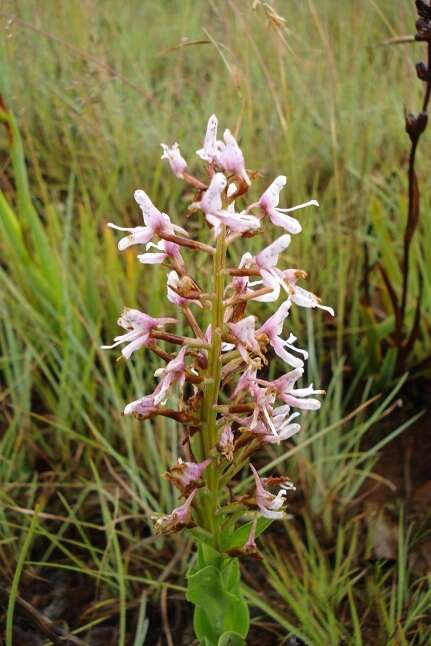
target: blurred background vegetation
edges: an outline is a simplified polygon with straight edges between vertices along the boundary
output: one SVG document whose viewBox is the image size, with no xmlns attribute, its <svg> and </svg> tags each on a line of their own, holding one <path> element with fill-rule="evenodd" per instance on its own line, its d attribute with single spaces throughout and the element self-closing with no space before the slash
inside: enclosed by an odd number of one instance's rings
<svg viewBox="0 0 431 646">
<path fill-rule="evenodd" d="M 431 642 L 429 569 L 431 480 L 429 462 L 431 267 L 430 183 L 427 132 L 419 149 L 417 168 L 422 195 L 420 224 L 412 243 L 406 322 L 412 328 L 422 278 L 420 333 L 403 365 L 397 365 L 393 308 L 378 265 L 383 267 L 396 294 L 400 294 L 403 231 L 406 223 L 408 139 L 404 131 L 403 109 L 420 109 L 423 86 L 415 77 L 414 63 L 425 55 L 423 44 L 392 44 L 395 38 L 415 33 L 414 3 L 409 0 L 319 0 L 270 2 L 245 0 L 193 1 L 4 0 L 0 13 L 0 121 L 0 310 L 1 380 L 0 403 L 0 549 L 5 633 L 12 644 L 48 644 L 52 634 L 35 627 L 22 605 L 21 597 L 67 632 L 92 644 L 191 644 L 190 611 L 181 599 L 190 546 L 184 535 L 163 540 L 152 535 L 151 513 L 170 510 L 175 502 L 171 488 L 158 476 L 176 459 L 179 450 L 174 426 L 167 421 L 140 424 L 121 417 L 123 404 L 150 390 L 156 365 L 147 354 L 126 366 L 98 348 L 116 333 L 116 319 L 124 304 L 155 314 L 167 313 L 164 272 L 137 264 L 134 251 L 120 255 L 107 221 L 136 226 L 141 219 L 132 199 L 133 189 L 141 187 L 180 224 L 187 205 L 184 188 L 160 162 L 160 142 L 178 141 L 193 169 L 208 116 L 215 111 L 222 125 L 238 133 L 248 167 L 262 173 L 260 188 L 280 172 L 288 176 L 287 205 L 317 197 L 322 207 L 302 213 L 303 234 L 292 242 L 287 261 L 310 272 L 308 286 L 336 309 L 337 319 L 300 312 L 293 319 L 293 332 L 310 345 L 309 378 L 328 390 L 322 413 L 306 419 L 299 440 L 280 450 L 271 449 L 269 470 L 291 474 L 298 487 L 288 522 L 276 524 L 263 543 L 263 565 L 244 562 L 245 589 L 253 608 L 252 644 L 426 644 Z M 261 248 L 262 239 L 249 244 Z"/>
</svg>

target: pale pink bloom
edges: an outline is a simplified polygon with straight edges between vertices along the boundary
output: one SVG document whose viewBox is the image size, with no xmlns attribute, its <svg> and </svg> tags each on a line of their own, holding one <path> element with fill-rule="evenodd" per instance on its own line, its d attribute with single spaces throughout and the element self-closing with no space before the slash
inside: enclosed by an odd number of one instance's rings
<svg viewBox="0 0 431 646">
<path fill-rule="evenodd" d="M 260 221 L 255 217 L 244 212 L 236 213 L 229 209 L 223 209 L 222 196 L 227 184 L 227 179 L 223 173 L 215 173 L 208 188 L 204 193 L 200 201 L 191 205 L 191 209 L 201 208 L 204 212 L 207 220 L 210 225 L 214 227 L 216 236 L 220 234 L 222 223 L 235 232 L 242 232 L 259 229 L 260 225 Z"/>
<path fill-rule="evenodd" d="M 189 302 L 187 299 L 179 295 L 172 287 L 177 288 L 179 281 L 179 277 L 176 271 L 172 270 L 172 271 L 168 273 L 167 280 L 167 296 L 169 301 L 174 304 L 180 306 Z"/>
<path fill-rule="evenodd" d="M 255 353 L 260 355 L 260 347 L 256 337 L 255 326 L 256 320 L 256 316 L 249 316 L 235 323 L 227 323 L 231 334 L 235 337 L 237 348 L 242 358 L 247 362 L 249 361 L 248 351 L 252 351 Z"/>
<path fill-rule="evenodd" d="M 218 443 L 217 447 L 220 453 L 225 456 L 228 461 L 231 462 L 233 461 L 234 453 L 234 434 L 231 427 L 231 424 L 225 424 Z"/>
<path fill-rule="evenodd" d="M 154 318 L 135 309 L 125 309 L 117 322 L 119 326 L 129 331 L 125 334 L 116 336 L 112 345 L 103 345 L 101 349 L 112 349 L 123 343 L 128 343 L 121 351 L 123 356 L 127 359 L 137 350 L 151 344 L 151 331 L 167 324 L 173 324 L 179 322 L 174 318 L 163 317 L 161 318 Z"/>
<path fill-rule="evenodd" d="M 264 400 L 262 396 L 263 389 L 259 389 L 260 391 L 259 415 L 256 420 L 254 415 L 246 417 L 232 416 L 232 419 L 239 424 L 241 430 L 256 434 L 262 442 L 266 443 L 279 444 L 283 441 L 288 439 L 298 432 L 301 428 L 299 424 L 291 422 L 300 415 L 298 412 L 290 414 L 290 406 L 286 405 L 279 406 L 274 408 L 271 403 L 274 399 L 268 399 Z M 265 412 L 262 416 L 262 404 L 265 403 Z"/>
<path fill-rule="evenodd" d="M 214 215 L 207 215 L 207 220 L 214 226 L 214 231 L 216 238 L 220 234 L 221 228 L 223 224 L 233 232 L 240 233 L 244 233 L 250 231 L 257 231 L 260 227 L 260 221 L 255 217 L 243 211 L 239 213 L 233 212 L 228 209 L 219 211 Z"/>
<path fill-rule="evenodd" d="M 168 273 L 167 278 L 167 297 L 170 302 L 176 305 L 180 306 L 193 303 L 201 306 L 200 300 L 195 299 L 187 298 L 178 294 L 176 290 L 179 286 L 180 278 L 175 270 L 173 270 Z"/>
<path fill-rule="evenodd" d="M 254 216 L 248 214 L 244 211 L 239 213 L 233 212 L 228 209 L 219 211 L 214 215 L 208 215 L 207 220 L 213 225 L 216 238 L 220 233 L 222 224 L 229 228 L 232 232 L 243 233 L 251 231 L 257 231 L 260 227 L 260 221 Z"/>
<path fill-rule="evenodd" d="M 124 415 L 143 416 L 148 414 L 158 407 L 155 403 L 155 399 L 157 396 L 160 389 L 160 384 L 152 394 L 145 396 L 126 405 L 124 411 Z"/>
<path fill-rule="evenodd" d="M 274 436 L 277 436 L 277 429 L 274 424 L 272 418 L 273 404 L 275 400 L 275 395 L 267 389 L 259 387 L 257 383 L 250 390 L 255 407 L 250 423 L 250 429 L 253 430 L 258 426 L 259 422 L 263 422 L 271 431 Z"/>
<path fill-rule="evenodd" d="M 303 376 L 303 368 L 295 368 L 295 369 L 283 375 L 274 381 L 270 382 L 258 379 L 257 382 L 266 386 L 270 391 L 275 393 L 277 397 L 283 401 L 289 406 L 297 407 L 303 410 L 317 410 L 322 406 L 320 401 L 309 396 L 315 394 L 324 394 L 324 390 L 314 390 L 312 384 L 305 388 L 294 388 L 295 382 Z"/>
<path fill-rule="evenodd" d="M 140 262 L 144 264 L 162 264 L 168 257 L 179 270 L 185 270 L 184 262 L 180 252 L 180 246 L 173 242 L 165 240 L 161 240 L 157 243 L 148 242 L 146 246 L 146 250 L 153 248 L 159 250 L 155 252 L 148 252 L 138 255 L 137 257 Z"/>
<path fill-rule="evenodd" d="M 183 347 L 178 353 L 176 357 L 167 364 L 165 368 L 161 368 L 155 371 L 155 376 L 161 378 L 159 383 L 153 392 L 127 405 L 124 410 L 124 415 L 146 415 L 163 404 L 167 397 L 169 391 L 173 385 L 178 384 L 180 389 L 184 386 L 186 374 L 185 357 L 187 351 L 187 347 Z"/>
<path fill-rule="evenodd" d="M 255 427 L 251 429 L 253 433 L 258 434 L 264 443 L 279 444 L 283 441 L 289 439 L 299 431 L 301 427 L 299 423 L 292 423 L 292 420 L 296 418 L 300 413 L 289 414 L 290 407 L 286 405 L 272 409 L 270 414 L 272 425 L 268 433 L 268 425 L 261 421 L 258 422 Z M 251 420 L 248 419 L 243 421 L 244 427 Z M 272 429 L 275 429 L 276 433 L 274 434 Z"/>
<path fill-rule="evenodd" d="M 304 272 L 294 269 L 289 269 L 282 271 L 278 270 L 278 274 L 281 280 L 282 285 L 289 295 L 292 302 L 299 306 L 307 308 L 319 308 L 329 312 L 332 316 L 336 316 L 333 307 L 322 305 L 320 299 L 314 294 L 297 285 L 296 283 L 298 279 L 304 276 Z"/>
<path fill-rule="evenodd" d="M 253 260 L 259 271 L 264 286 L 272 289 L 272 292 L 256 298 L 255 300 L 261 302 L 272 302 L 278 299 L 280 291 L 280 282 L 279 271 L 276 267 L 280 254 L 287 249 L 291 241 L 290 235 L 284 234 L 257 254 Z"/>
<path fill-rule="evenodd" d="M 290 235 L 284 234 L 260 252 L 254 258 L 248 251 L 243 255 L 240 263 L 239 268 L 257 268 L 262 279 L 262 283 L 273 291 L 266 294 L 254 298 L 253 300 L 261 302 L 272 302 L 278 299 L 282 287 L 289 297 L 292 302 L 299 306 L 310 308 L 319 308 L 327 311 L 334 317 L 334 309 L 328 306 L 321 305 L 320 300 L 316 295 L 296 285 L 299 278 L 306 278 L 306 273 L 301 270 L 293 269 L 281 270 L 276 267 L 280 254 L 289 246 L 291 239 Z M 260 280 L 248 285 L 253 286 L 260 283 Z"/>
<path fill-rule="evenodd" d="M 211 180 L 207 190 L 203 193 L 199 206 L 204 212 L 206 215 L 215 214 L 222 209 L 222 194 L 226 188 L 227 184 L 227 177 L 222 173 L 215 173 Z"/>
<path fill-rule="evenodd" d="M 245 169 L 244 156 L 236 140 L 229 130 L 226 129 L 223 136 L 224 142 L 225 143 L 219 142 L 220 152 L 217 160 L 220 167 L 227 172 L 232 173 L 243 179 L 247 186 L 251 184 L 250 180 Z"/>
<path fill-rule="evenodd" d="M 271 383 L 256 378 L 256 369 L 249 367 L 241 376 L 232 394 L 232 399 L 235 400 L 242 392 L 246 391 L 250 394 L 254 407 L 253 416 L 245 418 L 234 417 L 235 421 L 242 425 L 246 425 L 247 430 L 258 433 L 262 432 L 266 433 L 268 428 L 275 437 L 278 437 L 278 433 L 282 426 L 286 418 L 281 418 L 279 408 L 274 411 L 273 406 L 276 396 L 276 392 L 272 389 L 268 387 L 260 387 L 258 383 L 262 383 L 266 386 L 270 386 Z M 280 411 L 285 414 L 284 410 Z"/>
<path fill-rule="evenodd" d="M 209 119 L 205 136 L 203 148 L 196 151 L 196 154 L 203 160 L 208 162 L 213 163 L 217 162 L 218 158 L 219 150 L 219 146 L 217 140 L 217 134 L 218 122 L 217 117 L 213 114 Z"/>
<path fill-rule="evenodd" d="M 117 230 L 129 232 L 131 234 L 119 240 L 118 246 L 119 250 L 124 250 L 133 245 L 138 244 L 147 244 L 156 235 L 162 238 L 164 234 L 173 235 L 177 231 L 187 236 L 187 232 L 179 226 L 173 224 L 167 214 L 163 213 L 157 209 L 143 190 L 136 190 L 134 194 L 134 198 L 142 210 L 145 226 L 131 227 L 121 227 L 112 223 L 108 223 L 108 226 Z"/>
<path fill-rule="evenodd" d="M 164 368 L 160 368 L 155 371 L 155 376 L 161 378 L 160 382 L 157 388 L 157 393 L 154 401 L 155 401 L 156 406 L 165 400 L 168 392 L 174 384 L 179 384 L 180 389 L 184 386 L 186 375 L 185 357 L 188 348 L 184 345 L 178 353 L 176 357 L 167 364 Z"/>
<path fill-rule="evenodd" d="M 193 499 L 196 493 L 197 489 L 194 489 L 187 498 L 184 504 L 174 509 L 170 514 L 157 519 L 155 523 L 155 530 L 156 534 L 172 534 L 184 528 L 193 526 L 192 519 L 192 505 Z"/>
<path fill-rule="evenodd" d="M 292 486 L 282 484 L 277 496 L 265 489 L 263 483 L 254 466 L 249 464 L 254 476 L 256 487 L 256 503 L 259 508 L 261 515 L 267 518 L 274 519 L 281 519 L 285 517 L 285 514 L 282 510 L 286 502 L 285 498 L 289 489 L 292 489 Z"/>
<path fill-rule="evenodd" d="M 180 153 L 179 145 L 175 142 L 171 147 L 167 145 L 162 143 L 161 146 L 163 150 L 163 153 L 161 157 L 162 160 L 166 159 L 168 162 L 174 175 L 179 178 L 183 178 L 183 174 L 187 167 L 187 163 Z"/>
<path fill-rule="evenodd" d="M 165 475 L 184 495 L 188 495 L 190 492 L 203 484 L 201 479 L 204 471 L 211 462 L 210 457 L 199 463 L 189 462 L 185 462 L 179 457 L 177 464 L 171 467 Z"/>
<path fill-rule="evenodd" d="M 298 220 L 285 214 L 311 205 L 320 206 L 316 200 L 311 200 L 299 205 L 290 208 L 282 209 L 278 207 L 281 191 L 286 184 L 287 180 L 286 176 L 278 176 L 265 191 L 260 198 L 258 204 L 269 217 L 274 225 L 280 226 L 290 233 L 297 234 L 301 232 L 302 228 Z"/>
<path fill-rule="evenodd" d="M 232 394 L 233 401 L 236 397 L 246 390 L 250 395 L 254 405 L 254 409 L 252 417 L 243 420 L 240 418 L 234 418 L 239 424 L 246 423 L 248 428 L 253 431 L 262 422 L 268 426 L 273 434 L 277 436 L 277 431 L 272 421 L 272 405 L 275 400 L 275 394 L 269 388 L 263 388 L 258 385 L 259 381 L 256 376 L 256 368 L 249 367 L 240 378 Z M 270 382 L 264 382 L 265 385 Z"/>
<path fill-rule="evenodd" d="M 308 353 L 304 350 L 298 348 L 293 345 L 297 338 L 290 334 L 287 340 L 283 340 L 281 336 L 285 320 L 288 316 L 291 305 L 291 301 L 288 299 L 283 302 L 275 313 L 257 330 L 256 335 L 265 334 L 269 339 L 270 344 L 273 348 L 276 354 L 287 363 L 294 368 L 304 366 L 303 360 L 295 356 L 286 350 L 286 348 L 297 352 L 303 355 L 304 359 L 308 359 Z"/>
<path fill-rule="evenodd" d="M 259 389 L 259 387 L 256 382 L 256 376 L 257 370 L 254 368 L 248 367 L 242 374 L 232 394 L 232 399 L 234 399 L 239 395 L 246 390 L 253 396 L 256 388 Z"/>
<path fill-rule="evenodd" d="M 243 254 L 238 268 L 250 268 L 257 269 L 263 281 L 257 281 L 247 284 L 254 286 L 263 283 L 265 287 L 270 288 L 272 292 L 256 297 L 252 299 L 259 302 L 272 302 L 278 299 L 280 292 L 280 287 L 283 283 L 283 279 L 280 270 L 276 267 L 280 255 L 289 245 L 291 241 L 290 235 L 284 234 L 265 248 L 254 257 L 248 252 Z"/>
</svg>

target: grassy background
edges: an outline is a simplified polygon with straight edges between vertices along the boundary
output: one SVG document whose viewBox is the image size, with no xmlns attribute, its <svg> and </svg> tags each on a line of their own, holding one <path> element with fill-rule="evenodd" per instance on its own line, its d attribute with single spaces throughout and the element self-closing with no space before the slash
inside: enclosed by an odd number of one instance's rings
<svg viewBox="0 0 431 646">
<path fill-rule="evenodd" d="M 390 304 L 377 271 L 369 275 L 371 302 L 364 303 L 364 248 L 372 262 L 382 261 L 397 291 L 402 286 L 399 265 L 406 208 L 406 162 L 409 148 L 403 122 L 403 106 L 414 110 L 420 103 L 421 85 L 414 77 L 414 62 L 424 55 L 422 45 L 380 46 L 383 42 L 414 31 L 413 2 L 385 0 L 255 3 L 243 1 L 183 2 L 6 0 L 1 11 L 1 92 L 9 111 L 2 114 L 6 127 L 1 135 L 1 235 L 0 296 L 2 361 L 0 479 L 0 566 L 5 579 L 22 590 L 47 576 L 53 587 L 73 574 L 90 592 L 85 612 L 70 618 L 71 627 L 85 635 L 91 622 L 116 624 L 118 644 L 163 642 L 157 614 L 147 602 L 169 605 L 165 595 L 182 586 L 189 546 L 180 536 L 165 544 L 151 535 L 150 513 L 167 510 L 174 504 L 173 493 L 158 475 L 177 458 L 175 428 L 167 421 L 139 425 L 121 417 L 122 406 L 151 387 L 153 367 L 147 354 L 126 367 L 98 349 L 116 333 L 115 321 L 124 303 L 154 313 L 166 312 L 164 273 L 136 262 L 133 253 L 120 255 L 106 221 L 135 224 L 140 220 L 131 195 L 138 185 L 179 222 L 185 209 L 183 188 L 161 164 L 159 143 L 177 141 L 193 167 L 208 115 L 215 111 L 222 124 L 239 133 L 248 167 L 262 172 L 262 186 L 277 172 L 288 175 L 286 198 L 291 203 L 318 197 L 322 207 L 303 213 L 304 233 L 291 245 L 289 262 L 308 271 L 310 288 L 338 310 L 335 322 L 301 313 L 294 319 L 295 332 L 310 343 L 310 376 L 329 391 L 322 414 L 311 418 L 296 445 L 270 454 L 271 464 L 295 476 L 302 494 L 296 505 L 295 522 L 283 524 L 266 542 L 264 593 L 245 567 L 249 595 L 255 605 L 255 625 L 270 639 L 282 640 L 292 633 L 308 643 L 425 643 L 431 633 L 423 614 L 431 597 L 424 578 L 408 569 L 417 530 L 400 514 L 397 565 L 388 570 L 369 561 L 372 550 L 368 521 L 358 500 L 382 445 L 413 421 L 421 406 L 413 399 L 401 415 L 392 409 L 401 385 L 393 376 L 389 334 L 394 324 Z M 419 271 L 424 277 L 423 324 L 410 364 L 420 362 L 429 350 L 431 285 L 429 254 L 431 235 L 426 141 L 419 151 L 418 167 L 423 196 L 421 230 L 414 240 L 408 317 L 413 318 Z M 378 401 L 365 405 L 374 393 L 382 394 Z"/>
</svg>

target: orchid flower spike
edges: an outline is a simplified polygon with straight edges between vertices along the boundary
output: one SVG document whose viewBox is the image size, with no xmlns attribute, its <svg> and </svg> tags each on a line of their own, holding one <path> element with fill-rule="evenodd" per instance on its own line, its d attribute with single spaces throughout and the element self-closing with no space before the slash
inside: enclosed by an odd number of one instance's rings
<svg viewBox="0 0 431 646">
<path fill-rule="evenodd" d="M 333 315 L 332 308 L 322 305 L 318 297 L 297 284 L 307 273 L 297 269 L 284 269 L 281 258 L 302 226 L 291 214 L 297 210 L 318 203 L 314 200 L 289 208 L 279 208 L 280 195 L 287 182 L 284 175 L 277 176 L 257 201 L 242 211 L 240 205 L 251 183 L 242 151 L 230 130 L 225 130 L 221 142 L 217 137 L 218 124 L 216 115 L 209 117 L 203 145 L 196 154 L 207 163 L 203 178 L 192 175 L 177 143 L 162 146 L 162 160 L 167 161 L 173 173 L 195 191 L 195 200 L 187 210 L 196 213 L 191 222 L 190 235 L 155 206 L 143 189 L 133 194 L 143 214 L 143 226 L 131 227 L 108 226 L 128 233 L 117 243 L 120 251 L 136 244 L 144 244 L 138 259 L 143 265 L 161 265 L 167 269 L 167 301 L 181 311 L 182 324 L 175 334 L 163 327 L 178 322 L 169 316 L 154 318 L 136 309 L 126 309 L 117 322 L 122 329 L 110 347 L 122 346 L 122 355 L 128 360 L 138 349 L 147 348 L 163 360 L 162 366 L 154 372 L 157 382 L 153 391 L 126 405 L 124 415 L 148 419 L 160 415 L 175 421 L 179 431 L 178 443 L 184 455 L 163 474 L 179 491 L 185 501 L 166 515 L 157 515 L 154 532 L 169 534 L 198 524 L 198 530 L 189 537 L 196 542 L 203 541 L 220 553 L 220 569 L 228 559 L 246 555 L 258 558 L 256 538 L 263 528 L 262 517 L 272 519 L 284 518 L 288 491 L 295 488 L 286 477 L 262 478 L 251 462 L 253 454 L 265 445 L 278 445 L 300 432 L 299 411 L 316 410 L 321 406 L 318 396 L 324 393 L 311 385 L 301 388 L 296 385 L 303 376 L 308 353 L 295 345 L 296 337 L 283 328 L 293 306 L 324 309 Z M 269 244 L 265 243 L 256 251 L 232 249 L 240 237 L 244 243 L 264 225 L 271 223 L 284 229 Z M 249 463 L 255 486 L 251 494 L 233 498 L 233 486 L 238 473 Z M 265 372 L 274 353 L 291 368 L 279 377 L 269 381 Z M 249 310 L 254 302 L 277 302 L 281 293 L 284 299 L 262 319 Z M 199 635 L 200 640 L 218 643 L 225 626 L 215 627 L 207 622 L 211 633 Z M 228 582 L 235 608 L 243 607 L 238 579 Z M 205 549 L 205 556 L 193 562 L 193 573 L 202 572 L 214 555 Z M 213 233 L 217 239 L 211 244 L 192 235 L 203 231 L 207 239 Z M 244 523 L 244 508 L 253 508 L 252 523 Z M 189 263 L 189 255 L 205 253 L 204 259 Z M 239 546 L 235 535 L 243 535 Z M 232 624 L 228 630 L 236 632 L 237 626 Z"/>
<path fill-rule="evenodd" d="M 297 234 L 301 232 L 302 228 L 298 220 L 285 214 L 291 212 L 298 210 L 311 205 L 320 206 L 316 200 L 310 200 L 302 204 L 297 205 L 293 207 L 285 209 L 277 208 L 279 203 L 280 193 L 286 184 L 287 179 L 284 175 L 279 175 L 260 197 L 258 204 L 270 219 L 274 225 L 282 227 L 290 234 Z"/>
<path fill-rule="evenodd" d="M 153 342 L 151 338 L 151 331 L 165 325 L 178 323 L 177 319 L 169 317 L 154 318 L 138 310 L 126 308 L 117 322 L 119 326 L 129 331 L 124 334 L 114 337 L 114 344 L 101 346 L 104 349 L 112 349 L 123 343 L 127 344 L 121 351 L 125 359 L 129 359 L 133 352 L 141 348 L 150 346 Z"/>
<path fill-rule="evenodd" d="M 187 167 L 187 163 L 180 153 L 179 145 L 175 142 L 171 147 L 167 145 L 162 143 L 161 146 L 163 150 L 163 153 L 161 157 L 162 160 L 167 160 L 175 176 L 182 179 L 184 175 L 183 174 Z"/>
</svg>

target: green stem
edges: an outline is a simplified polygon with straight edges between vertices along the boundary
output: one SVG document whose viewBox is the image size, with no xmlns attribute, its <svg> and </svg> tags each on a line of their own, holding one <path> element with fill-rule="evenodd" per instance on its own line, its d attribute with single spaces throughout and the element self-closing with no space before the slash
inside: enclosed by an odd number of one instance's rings
<svg viewBox="0 0 431 646">
<path fill-rule="evenodd" d="M 224 320 L 223 294 L 224 290 L 224 276 L 223 269 L 225 265 L 226 251 L 226 236 L 224 226 L 218 237 L 213 267 L 214 277 L 214 299 L 212 305 L 211 327 L 212 331 L 211 345 L 208 352 L 207 385 L 204 392 L 202 411 L 202 441 L 205 457 L 209 455 L 218 440 L 217 417 L 217 412 L 214 407 L 218 404 L 221 376 L 221 349 Z M 217 549 L 218 541 L 218 525 L 216 521 L 216 512 L 218 507 L 219 489 L 219 475 L 217 466 L 213 463 L 208 468 L 206 472 L 206 480 L 209 494 L 203 498 L 208 527 L 213 536 L 214 545 Z"/>
</svg>

